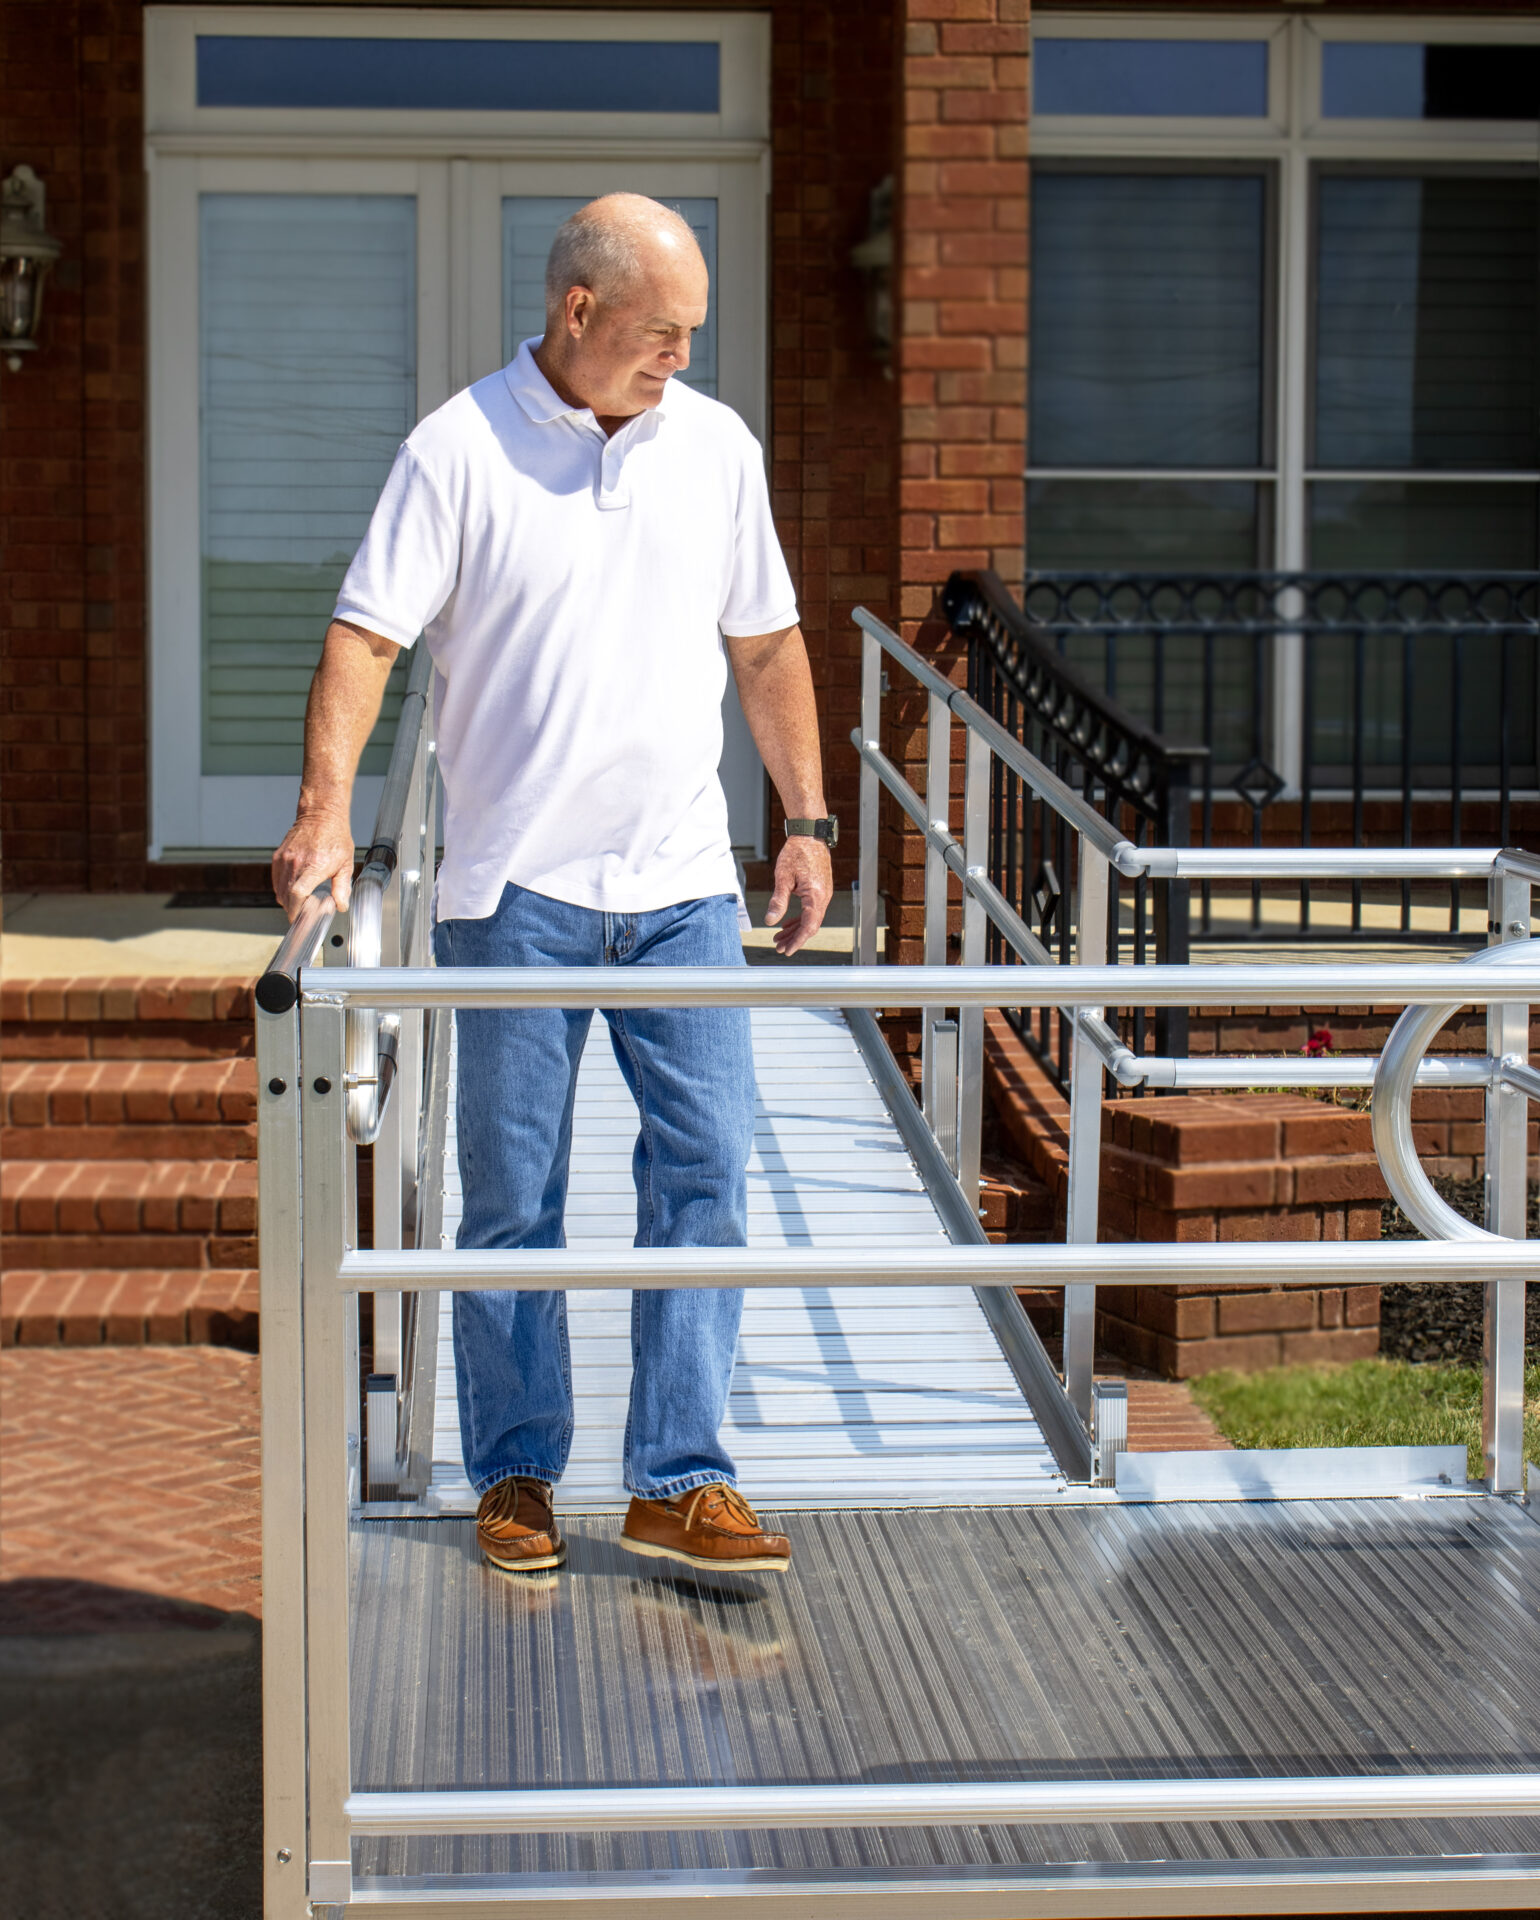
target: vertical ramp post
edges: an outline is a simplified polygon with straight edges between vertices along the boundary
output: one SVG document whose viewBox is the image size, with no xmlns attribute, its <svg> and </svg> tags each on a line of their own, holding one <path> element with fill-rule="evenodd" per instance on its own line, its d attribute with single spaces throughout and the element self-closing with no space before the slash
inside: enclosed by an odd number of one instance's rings
<svg viewBox="0 0 1540 1920">
<path fill-rule="evenodd" d="M 372 1367 L 363 1410 L 366 1445 L 365 1496 L 374 1500 L 395 1495 L 397 1439 L 396 1394 L 403 1370 L 404 1296 L 398 1291 L 379 1291 L 373 1295 Z M 404 1016 L 398 1043 L 398 1074 L 373 1146 L 373 1243 L 376 1249 L 399 1249 L 402 1245 L 407 1088 L 413 1065 L 410 1029 L 413 1015 Z M 382 966 L 401 965 L 405 937 L 404 915 L 408 908 L 402 861 L 399 857 L 384 892 L 380 954 Z M 400 853 L 407 853 L 405 823 Z"/>
<path fill-rule="evenodd" d="M 311 1002 L 301 1013 L 305 1190 L 310 1197 L 302 1227 L 304 1287 L 304 1403 L 308 1458 L 306 1493 L 306 1692 L 308 1704 L 309 1790 L 308 1890 L 311 1903 L 346 1905 L 352 1897 L 350 1833 L 345 1804 L 350 1788 L 349 1648 L 349 1561 L 350 1403 L 356 1395 L 357 1354 L 348 1336 L 348 1316 L 338 1277 L 356 1207 L 355 1157 L 345 1125 L 345 1014 L 342 1006 Z"/>
<path fill-rule="evenodd" d="M 951 741 L 951 711 L 946 701 L 932 691 L 928 697 L 926 810 L 931 823 L 950 833 Z M 948 878 L 945 860 L 939 848 L 926 842 L 924 877 L 924 965 L 939 968 L 947 963 Z M 936 1025 L 944 1019 L 944 1008 L 929 1005 L 921 1010 L 922 1048 L 921 1085 L 925 1115 L 933 1131 L 938 1131 L 938 1110 L 934 1096 L 937 1079 L 934 1036 Z M 955 1111 L 955 1089 L 947 1104 Z M 955 1168 L 955 1151 L 950 1157 Z"/>
<path fill-rule="evenodd" d="M 1099 1231 L 1099 1183 L 1101 1134 L 1102 1064 L 1099 1055 L 1083 1036 L 1081 1020 L 1088 1015 L 1101 1016 L 1103 1009 L 1093 1008 L 1076 1017 L 1071 1046 L 1066 1238 L 1069 1243 L 1095 1244 Z M 1091 1427 L 1095 1321 L 1095 1287 L 1091 1283 L 1065 1287 L 1063 1361 L 1066 1394 L 1087 1428 Z M 1078 902 L 1075 957 L 1080 966 L 1102 966 L 1106 961 L 1110 869 L 1107 859 L 1082 833 L 1078 840 Z"/>
<path fill-rule="evenodd" d="M 1484 1288 L 1482 1435 L 1485 1471 L 1494 1492 L 1522 1491 L 1524 1464 L 1523 1417 L 1526 1288 L 1523 1280 L 1488 1282 Z M 1519 1240 L 1527 1236 L 1527 1097 L 1521 1089 L 1495 1081 L 1487 1089 L 1485 1104 L 1485 1223 L 1490 1231 Z M 1489 945 L 1530 938 L 1531 882 L 1527 876 L 1508 873 L 1498 866 L 1489 883 Z M 1488 1007 L 1488 1051 L 1494 1060 L 1528 1060 L 1530 1008 L 1525 1003 Z"/>
<path fill-rule="evenodd" d="M 860 776 L 858 867 L 856 926 L 853 960 L 859 967 L 876 965 L 877 877 L 880 784 L 876 771 L 863 761 Z M 863 743 L 880 747 L 882 683 L 881 648 L 876 638 L 862 630 L 861 702 L 860 725 Z"/>
<path fill-rule="evenodd" d="M 980 1202 L 985 1009 L 976 1005 L 958 1009 L 958 1074 L 957 1173 L 965 1197 L 976 1218 Z M 963 851 L 965 870 L 970 877 L 987 878 L 991 755 L 986 739 L 969 730 L 965 770 Z M 965 888 L 962 909 L 962 965 L 981 968 L 987 961 L 987 918 L 982 903 Z"/>
<path fill-rule="evenodd" d="M 300 1061 L 298 1008 L 271 1014 L 258 1005 L 255 1015 L 259 1113 L 258 1127 L 260 1291 L 262 1337 L 261 1512 L 263 1592 L 262 1745 L 263 1760 L 264 1920 L 304 1920 L 306 1913 L 306 1705 L 304 1671 L 304 1427 L 302 1394 Z"/>
</svg>

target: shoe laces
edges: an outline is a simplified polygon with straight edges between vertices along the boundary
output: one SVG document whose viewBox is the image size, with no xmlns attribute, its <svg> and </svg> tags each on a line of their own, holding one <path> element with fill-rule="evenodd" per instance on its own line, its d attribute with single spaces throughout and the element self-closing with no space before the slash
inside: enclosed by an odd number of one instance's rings
<svg viewBox="0 0 1540 1920">
<path fill-rule="evenodd" d="M 683 1514 L 686 1532 L 694 1527 L 697 1511 L 710 1495 L 713 1505 L 708 1507 L 708 1515 L 717 1503 L 724 1506 L 729 1514 L 757 1533 L 760 1529 L 760 1522 L 753 1508 L 736 1488 L 727 1483 L 712 1483 L 696 1490 Z"/>
<path fill-rule="evenodd" d="M 550 1505 L 551 1495 L 549 1487 L 545 1483 L 530 1477 L 516 1477 L 499 1482 L 490 1492 L 490 1497 L 481 1518 L 487 1523 L 516 1522 L 522 1488 L 528 1487 L 534 1490 L 537 1498 L 546 1506 Z"/>
</svg>

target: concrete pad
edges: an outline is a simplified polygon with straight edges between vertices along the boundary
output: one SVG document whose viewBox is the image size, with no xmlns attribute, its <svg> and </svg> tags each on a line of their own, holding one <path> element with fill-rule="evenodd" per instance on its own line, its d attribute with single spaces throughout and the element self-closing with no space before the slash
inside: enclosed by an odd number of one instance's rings
<svg viewBox="0 0 1540 1920">
<path fill-rule="evenodd" d="M 256 977 L 266 967 L 286 928 L 285 916 L 277 906 L 174 907 L 172 894 L 9 894 L 3 902 L 4 929 L 0 944 L 0 975 L 11 980 L 87 976 Z"/>
</svg>

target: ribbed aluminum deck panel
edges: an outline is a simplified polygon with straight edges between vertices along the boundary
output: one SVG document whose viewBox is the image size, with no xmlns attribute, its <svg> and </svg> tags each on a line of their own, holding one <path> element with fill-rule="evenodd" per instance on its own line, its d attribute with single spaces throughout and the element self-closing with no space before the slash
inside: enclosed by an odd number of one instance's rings
<svg viewBox="0 0 1540 1920">
<path fill-rule="evenodd" d="M 480 1566 L 466 1520 L 378 1520 L 355 1525 L 354 1784 L 366 1789 L 1221 1775 L 1528 1768 L 1540 1762 L 1540 1530 L 1521 1509 L 1492 1499 L 792 1514 L 794 1564 L 789 1576 L 706 1580 L 624 1553 L 609 1515 L 574 1521 L 568 1570 L 539 1587 Z M 370 1876 L 846 1869 L 874 1884 L 890 1871 L 1013 1863 L 1289 1861 L 1540 1852 L 1540 1821 L 859 1832 L 487 1837 L 358 1842 L 357 1871 Z"/>
<path fill-rule="evenodd" d="M 948 1499 L 965 1483 L 970 1501 L 1009 1502 L 1054 1495 L 1061 1484 L 1051 1455 L 970 1289 L 774 1289 L 749 1292 L 724 1438 L 755 1501 L 799 1506 L 921 1504 Z M 753 1013 L 759 1101 L 749 1179 L 751 1244 L 792 1246 L 945 1244 L 945 1231 L 839 1013 L 767 1008 Z M 564 1513 L 623 1505 L 620 1460 L 630 1368 L 628 1293 L 575 1294 L 568 1304 L 576 1415 L 572 1456 L 559 1496 Z M 613 1058 L 606 1023 L 596 1015 L 580 1071 L 567 1220 L 569 1245 L 592 1248 L 629 1247 L 636 1231 L 631 1155 L 637 1111 Z M 452 1512 L 475 1508 L 461 1460 L 447 1294 L 442 1297 L 431 1508 Z M 444 1224 L 445 1245 L 452 1245 L 461 1212 L 451 1099 Z"/>
</svg>

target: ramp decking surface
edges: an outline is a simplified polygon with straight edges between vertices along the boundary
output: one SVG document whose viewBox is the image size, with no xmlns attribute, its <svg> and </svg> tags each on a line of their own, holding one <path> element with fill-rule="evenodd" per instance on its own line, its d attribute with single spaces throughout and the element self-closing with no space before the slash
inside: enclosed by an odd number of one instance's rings
<svg viewBox="0 0 1540 1920">
<path fill-rule="evenodd" d="M 756 1289 L 748 1294 L 724 1438 L 749 1493 L 759 1503 L 810 1506 L 927 1503 L 966 1485 L 971 1501 L 992 1502 L 1051 1496 L 1061 1484 L 1053 1460 L 971 1289 L 894 1287 L 890 1289 Z M 750 1244 L 760 1247 L 946 1244 L 945 1230 L 839 1013 L 767 1008 L 753 1014 L 759 1103 L 749 1172 Z M 568 1315 L 576 1416 L 572 1457 L 558 1497 L 565 1512 L 624 1506 L 620 1461 L 630 1369 L 630 1297 L 621 1291 L 572 1295 Z M 637 1132 L 636 1107 L 615 1063 L 605 1022 L 596 1014 L 578 1080 L 567 1219 L 568 1245 L 591 1249 L 628 1248 L 636 1230 L 631 1155 Z M 447 1293 L 442 1297 L 431 1506 L 441 1512 L 475 1510 L 461 1457 Z M 461 1212 L 452 1130 L 446 1168 L 445 1243 L 452 1245 Z"/>
</svg>

